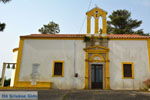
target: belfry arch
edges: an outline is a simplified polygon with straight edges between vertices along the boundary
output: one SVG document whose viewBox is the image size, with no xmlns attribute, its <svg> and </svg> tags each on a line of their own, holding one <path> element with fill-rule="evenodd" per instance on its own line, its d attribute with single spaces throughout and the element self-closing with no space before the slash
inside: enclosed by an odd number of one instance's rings
<svg viewBox="0 0 150 100">
<path fill-rule="evenodd" d="M 102 20 L 102 35 L 104 35 L 104 37 L 107 33 L 107 22 L 106 18 L 107 12 L 101 9 L 101 8 L 96 7 L 86 13 L 87 17 L 87 34 L 91 34 L 91 18 L 93 17 L 95 21 L 94 30 L 94 34 L 99 34 L 100 33 L 99 30 L 100 30 L 99 23 L 99 19 L 101 16 Z"/>
</svg>

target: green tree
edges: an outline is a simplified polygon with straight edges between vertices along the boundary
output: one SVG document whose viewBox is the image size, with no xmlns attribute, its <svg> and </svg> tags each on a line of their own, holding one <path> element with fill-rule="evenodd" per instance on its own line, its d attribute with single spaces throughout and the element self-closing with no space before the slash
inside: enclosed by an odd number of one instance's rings
<svg viewBox="0 0 150 100">
<path fill-rule="evenodd" d="M 10 1 L 12 0 L 0 0 L 0 2 L 5 3 L 9 2 Z"/>
<path fill-rule="evenodd" d="M 10 86 L 11 79 L 9 78 L 10 79 L 5 79 L 4 84 L 4 86 Z M 2 78 L 0 78 L 0 85 L 1 87 L 1 82 Z"/>
<path fill-rule="evenodd" d="M 142 23 L 142 21 L 138 21 L 137 19 L 132 19 L 131 17 L 131 13 L 127 10 L 115 10 L 117 11 L 113 11 L 111 15 L 109 15 L 109 19 L 111 20 L 107 21 L 108 27 L 107 31 L 108 33 L 117 34 L 138 34 L 142 35 L 144 34 L 143 29 L 136 30 L 136 28 L 140 27 L 140 26 Z"/>
<path fill-rule="evenodd" d="M 4 24 L 6 23 L 0 23 L 0 31 L 3 31 L 4 30 L 6 25 Z"/>
<path fill-rule="evenodd" d="M 10 79 L 5 79 L 4 86 L 10 86 L 11 79 L 9 78 Z"/>
<path fill-rule="evenodd" d="M 38 30 L 40 33 L 45 34 L 56 34 L 60 32 L 59 25 L 52 21 L 50 22 L 46 25 L 42 25 L 44 26 Z"/>
<path fill-rule="evenodd" d="M 0 31 L 3 31 L 5 28 L 6 24 L 5 23 L 1 23 L 0 21 Z M 0 4 L 2 1 L 2 3 L 6 3 L 12 0 L 0 0 Z"/>
</svg>

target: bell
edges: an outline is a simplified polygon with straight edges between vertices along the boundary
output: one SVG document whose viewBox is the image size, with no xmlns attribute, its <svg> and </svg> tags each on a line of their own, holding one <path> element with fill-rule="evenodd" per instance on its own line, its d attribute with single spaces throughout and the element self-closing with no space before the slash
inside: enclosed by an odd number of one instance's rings
<svg viewBox="0 0 150 100">
<path fill-rule="evenodd" d="M 13 64 L 12 69 L 15 69 L 15 64 Z"/>
<path fill-rule="evenodd" d="M 9 65 L 8 63 L 7 68 L 10 68 L 10 64 Z"/>
</svg>

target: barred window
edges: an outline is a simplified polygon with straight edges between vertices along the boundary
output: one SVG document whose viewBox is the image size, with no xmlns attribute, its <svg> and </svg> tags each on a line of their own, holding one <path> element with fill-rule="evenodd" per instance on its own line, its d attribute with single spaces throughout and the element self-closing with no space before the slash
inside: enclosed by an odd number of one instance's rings
<svg viewBox="0 0 150 100">
<path fill-rule="evenodd" d="M 123 77 L 126 78 L 132 78 L 133 77 L 133 73 L 132 70 L 133 72 L 132 67 L 133 67 L 132 64 L 123 64 Z"/>
<path fill-rule="evenodd" d="M 63 76 L 63 62 L 54 62 L 54 73 L 53 71 L 54 74 L 52 75 L 57 76 Z"/>
</svg>

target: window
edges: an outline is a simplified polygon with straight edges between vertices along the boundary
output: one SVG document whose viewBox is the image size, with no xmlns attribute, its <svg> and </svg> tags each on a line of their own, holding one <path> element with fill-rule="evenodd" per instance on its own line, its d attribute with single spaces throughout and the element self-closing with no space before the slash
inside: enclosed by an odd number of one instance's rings
<svg viewBox="0 0 150 100">
<path fill-rule="evenodd" d="M 133 71 L 133 63 L 123 63 L 123 78 L 134 78 Z"/>
<path fill-rule="evenodd" d="M 62 61 L 54 61 L 53 68 L 53 76 L 63 76 L 63 72 L 64 62 Z"/>
</svg>

